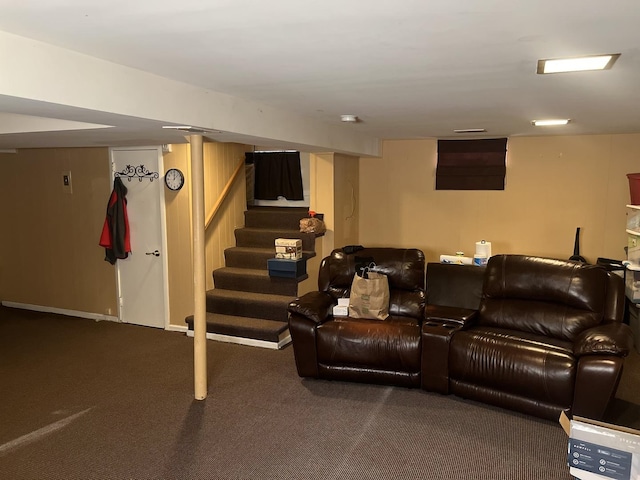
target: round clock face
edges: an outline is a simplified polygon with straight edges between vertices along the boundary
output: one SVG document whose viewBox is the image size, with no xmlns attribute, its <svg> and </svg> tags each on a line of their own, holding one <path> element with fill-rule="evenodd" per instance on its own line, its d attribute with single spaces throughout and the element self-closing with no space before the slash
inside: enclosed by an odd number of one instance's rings
<svg viewBox="0 0 640 480">
<path fill-rule="evenodd" d="M 175 191 L 179 190 L 183 187 L 184 183 L 184 176 L 182 172 L 178 169 L 172 168 L 167 171 L 165 175 L 165 183 L 167 187 L 171 190 Z"/>
</svg>

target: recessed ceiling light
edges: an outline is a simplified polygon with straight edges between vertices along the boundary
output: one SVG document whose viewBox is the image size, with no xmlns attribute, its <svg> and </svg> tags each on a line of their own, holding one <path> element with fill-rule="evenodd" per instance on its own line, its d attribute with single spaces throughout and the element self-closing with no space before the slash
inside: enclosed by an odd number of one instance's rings
<svg viewBox="0 0 640 480">
<path fill-rule="evenodd" d="M 351 123 L 355 123 L 358 121 L 358 117 L 356 115 L 348 114 L 342 114 L 344 115 L 340 115 L 341 121 L 344 122 Z"/>
<path fill-rule="evenodd" d="M 594 55 L 588 56 L 547 59 L 538 60 L 537 69 L 537 74 L 544 74 L 568 72 L 610 69 L 621 54 Z"/>
<path fill-rule="evenodd" d="M 471 128 L 469 129 L 454 129 L 454 133 L 482 133 L 487 131 L 486 129 L 480 128 Z"/>
<path fill-rule="evenodd" d="M 533 120 L 531 123 L 535 126 L 552 126 L 565 125 L 569 123 L 571 119 L 549 119 L 545 120 Z"/>
</svg>

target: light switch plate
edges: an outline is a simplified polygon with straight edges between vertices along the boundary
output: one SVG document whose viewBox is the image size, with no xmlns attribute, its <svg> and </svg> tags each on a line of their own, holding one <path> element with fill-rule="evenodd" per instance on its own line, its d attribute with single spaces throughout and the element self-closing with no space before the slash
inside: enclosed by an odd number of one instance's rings
<svg viewBox="0 0 640 480">
<path fill-rule="evenodd" d="M 63 192 L 68 194 L 72 194 L 72 185 L 71 172 L 69 171 L 64 171 L 66 172 L 62 172 L 62 178 Z"/>
</svg>

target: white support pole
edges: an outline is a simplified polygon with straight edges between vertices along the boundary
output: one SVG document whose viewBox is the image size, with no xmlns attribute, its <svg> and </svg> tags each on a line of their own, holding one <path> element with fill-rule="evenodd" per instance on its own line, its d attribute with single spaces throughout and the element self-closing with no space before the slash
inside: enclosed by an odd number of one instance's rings
<svg viewBox="0 0 640 480">
<path fill-rule="evenodd" d="M 196 400 L 204 400 L 207 395 L 206 311 L 205 232 L 204 183 L 203 139 L 201 135 L 189 135 L 191 158 L 192 198 L 193 263 L 194 287 L 194 383 Z"/>
</svg>

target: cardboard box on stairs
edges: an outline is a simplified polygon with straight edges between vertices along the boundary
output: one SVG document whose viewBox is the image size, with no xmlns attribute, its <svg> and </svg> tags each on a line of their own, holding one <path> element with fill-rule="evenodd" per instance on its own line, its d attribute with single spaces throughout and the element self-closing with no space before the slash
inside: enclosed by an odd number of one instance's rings
<svg viewBox="0 0 640 480">
<path fill-rule="evenodd" d="M 283 259 L 276 258 L 267 260 L 269 276 L 285 278 L 298 278 L 306 275 L 306 260 L 302 259 L 297 260 L 293 259 Z"/>
<path fill-rule="evenodd" d="M 302 240 L 298 239 L 293 239 L 277 238 L 275 241 L 275 249 L 276 253 L 275 257 L 279 259 L 287 259 L 294 260 L 302 258 Z"/>
</svg>

